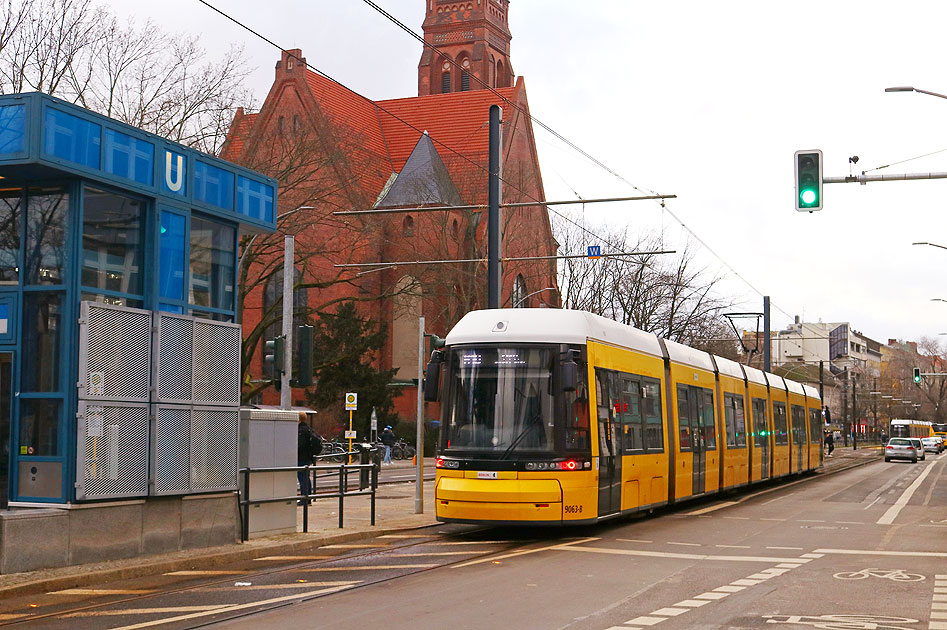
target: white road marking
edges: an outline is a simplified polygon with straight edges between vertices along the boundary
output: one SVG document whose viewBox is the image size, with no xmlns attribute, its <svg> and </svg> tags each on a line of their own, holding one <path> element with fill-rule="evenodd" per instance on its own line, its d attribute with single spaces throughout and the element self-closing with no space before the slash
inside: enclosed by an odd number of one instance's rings
<svg viewBox="0 0 947 630">
<path fill-rule="evenodd" d="M 873 506 L 879 501 L 880 501 L 882 497 L 880 495 L 868 505 L 863 508 L 863 510 L 867 510 Z"/>
<path fill-rule="evenodd" d="M 312 582 L 297 582 L 293 583 L 264 585 L 264 584 L 239 587 L 230 586 L 222 587 L 208 587 L 197 590 L 201 592 L 228 591 L 238 590 L 242 591 L 253 590 L 276 590 L 306 588 L 331 586 L 354 585 L 362 581 L 314 581 Z"/>
<path fill-rule="evenodd" d="M 706 592 L 701 594 L 694 597 L 694 599 L 714 600 L 718 600 L 729 596 L 729 593 L 719 592 Z"/>
<path fill-rule="evenodd" d="M 686 599 L 674 604 L 674 607 L 688 607 L 695 608 L 703 606 L 711 602 L 706 600 L 702 600 Z"/>
<path fill-rule="evenodd" d="M 60 617 L 65 619 L 72 618 L 89 617 L 134 615 L 157 614 L 180 613 L 210 611 L 210 612 L 231 606 L 233 604 L 220 604 L 216 605 L 202 605 L 130 609 L 105 610 L 93 611 L 82 611 L 63 615 Z"/>
<path fill-rule="evenodd" d="M 782 522 L 787 520 L 788 519 L 780 518 L 760 518 L 761 521 L 769 521 Z"/>
<path fill-rule="evenodd" d="M 947 622 L 942 622 L 930 621 L 928 627 L 929 630 L 947 630 Z"/>
<path fill-rule="evenodd" d="M 930 614 L 931 619 L 947 619 L 947 612 L 932 611 Z"/>
<path fill-rule="evenodd" d="M 797 568 L 803 565 L 796 563 L 781 563 L 776 565 L 776 568 L 785 569 L 790 569 Z"/>
<path fill-rule="evenodd" d="M 947 553 L 941 552 L 902 551 L 864 550 L 838 549 L 816 549 L 815 553 L 828 554 L 855 555 L 871 555 L 894 556 L 931 557 L 941 558 L 947 557 Z"/>
<path fill-rule="evenodd" d="M 865 523 L 863 522 L 843 521 L 835 521 L 835 523 L 840 524 L 853 524 L 862 525 Z"/>
<path fill-rule="evenodd" d="M 765 548 L 769 549 L 778 550 L 787 550 L 802 551 L 803 549 L 804 548 L 796 547 L 792 547 L 772 546 L 768 546 Z"/>
<path fill-rule="evenodd" d="M 181 571 L 168 572 L 163 575 L 176 576 L 213 576 L 240 575 L 246 572 L 242 571 L 211 570 L 179 570 Z"/>
<path fill-rule="evenodd" d="M 629 624 L 635 624 L 643 626 L 651 626 L 661 622 L 667 619 L 666 617 L 659 617 L 639 616 L 624 623 Z"/>
<path fill-rule="evenodd" d="M 669 617 L 677 616 L 686 612 L 688 612 L 688 608 L 682 608 L 666 607 L 652 612 L 650 615 L 661 615 Z"/>
<path fill-rule="evenodd" d="M 317 572 L 340 571 L 349 571 L 372 570 L 377 571 L 399 569 L 412 569 L 429 568 L 439 566 L 435 564 L 393 564 L 389 565 L 356 566 L 338 567 L 319 567 L 298 569 L 302 572 Z"/>
<path fill-rule="evenodd" d="M 942 603 L 936 602 L 931 605 L 932 610 L 947 610 L 947 603 Z"/>
<path fill-rule="evenodd" d="M 745 590 L 746 586 L 725 585 L 720 587 L 713 589 L 714 591 L 732 593 L 741 591 Z"/>
<path fill-rule="evenodd" d="M 208 616 L 216 614 L 236 611 L 261 606 L 306 598 L 312 596 L 336 592 L 352 587 L 350 586 L 339 586 L 300 593 L 237 605 L 223 607 L 212 610 L 199 612 L 140 623 L 112 629 L 113 630 L 138 630 L 142 628 L 151 627 Z"/>
<path fill-rule="evenodd" d="M 581 547 L 565 545 L 546 548 L 551 550 L 611 554 L 680 559 L 701 560 L 718 560 L 723 561 L 776 563 L 796 560 L 792 558 L 781 558 L 758 556 L 737 556 L 694 554 L 621 549 L 594 547 Z"/>
<path fill-rule="evenodd" d="M 737 520 L 750 520 L 750 518 L 749 517 L 731 516 L 725 516 L 722 518 L 726 519 Z"/>
<path fill-rule="evenodd" d="M 336 557 L 337 556 L 325 555 L 302 555 L 300 556 L 270 556 L 254 558 L 255 561 L 289 561 L 298 560 L 303 561 L 325 559 Z"/>
<path fill-rule="evenodd" d="M 685 513 L 685 515 L 694 516 L 703 514 L 734 505 L 738 503 L 737 501 L 726 501 L 718 504 L 712 505 L 708 507 L 702 508 L 691 512 Z"/>
<path fill-rule="evenodd" d="M 82 588 L 71 588 L 69 589 L 46 593 L 49 595 L 131 595 L 150 594 L 156 592 L 154 589 L 104 589 Z"/>
<path fill-rule="evenodd" d="M 687 546 L 692 546 L 699 547 L 702 545 L 697 543 L 681 542 L 667 542 L 666 544 L 670 545 Z"/>
<path fill-rule="evenodd" d="M 797 493 L 791 493 L 778 497 L 777 497 L 763 503 L 762 505 L 767 505 L 773 502 L 792 496 Z"/>
<path fill-rule="evenodd" d="M 445 552 L 422 552 L 400 553 L 395 553 L 391 556 L 397 558 L 408 557 L 416 557 L 439 556 L 449 556 L 462 555 L 467 556 L 477 552 L 474 551 L 449 551 Z"/>
<path fill-rule="evenodd" d="M 889 525 L 893 523 L 895 519 L 920 485 L 933 468 L 934 463 L 927 465 L 914 481 L 876 523 L 879 525 Z"/>
<path fill-rule="evenodd" d="M 425 538 L 430 537 L 430 535 L 424 534 L 391 534 L 387 535 L 383 535 L 378 537 L 384 539 L 400 539 L 421 538 Z"/>
<path fill-rule="evenodd" d="M 800 519 L 796 521 L 798 522 L 811 523 L 823 523 L 827 521 L 823 520 L 808 520 Z"/>
<path fill-rule="evenodd" d="M 570 547 L 579 543 L 596 541 L 600 539 L 596 537 L 589 537 L 570 541 L 556 545 L 524 550 L 498 556 L 492 556 L 454 565 L 452 568 L 462 568 L 478 564 L 489 562 L 496 562 L 507 558 L 514 557 L 550 550 L 558 550 Z"/>
<path fill-rule="evenodd" d="M 739 579 L 731 582 L 730 584 L 736 586 L 753 586 L 761 583 L 761 580 L 743 579 Z"/>
<path fill-rule="evenodd" d="M 933 597 L 933 601 L 947 601 L 947 595 L 941 594 L 934 594 Z"/>
<path fill-rule="evenodd" d="M 717 544 L 719 545 L 715 545 L 715 547 L 722 548 L 747 549 L 751 548 L 749 547 L 751 546 L 741 545 L 723 545 Z"/>
<path fill-rule="evenodd" d="M 817 553 L 809 553 L 803 554 L 799 557 L 803 558 L 807 558 L 814 559 L 823 558 L 824 554 L 815 552 Z"/>
<path fill-rule="evenodd" d="M 436 542 L 430 544 L 437 545 L 451 546 L 470 545 L 499 544 L 507 544 L 514 541 L 508 541 L 496 540 L 494 541 L 458 541 Z"/>
<path fill-rule="evenodd" d="M 625 542 L 642 543 L 653 543 L 653 541 L 652 540 L 648 540 L 628 539 L 618 538 L 617 541 Z"/>
<path fill-rule="evenodd" d="M 760 573 L 756 573 L 747 577 L 747 579 L 756 580 L 767 580 L 779 574 L 774 574 L 766 572 L 762 572 Z"/>
<path fill-rule="evenodd" d="M 320 548 L 325 549 L 366 549 L 381 548 L 386 547 L 389 545 L 379 544 L 333 544 L 331 545 L 325 545 Z"/>
</svg>

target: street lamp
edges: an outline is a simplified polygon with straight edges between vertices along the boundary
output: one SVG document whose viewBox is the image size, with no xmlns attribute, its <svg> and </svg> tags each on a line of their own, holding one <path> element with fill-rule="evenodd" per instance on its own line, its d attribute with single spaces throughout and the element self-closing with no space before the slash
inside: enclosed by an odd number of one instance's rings
<svg viewBox="0 0 947 630">
<path fill-rule="evenodd" d="M 915 92 L 929 95 L 934 96 L 941 98 L 947 99 L 947 95 L 942 94 L 934 92 L 924 90 L 909 86 L 899 86 L 895 87 L 891 87 L 885 88 L 884 92 Z"/>
</svg>

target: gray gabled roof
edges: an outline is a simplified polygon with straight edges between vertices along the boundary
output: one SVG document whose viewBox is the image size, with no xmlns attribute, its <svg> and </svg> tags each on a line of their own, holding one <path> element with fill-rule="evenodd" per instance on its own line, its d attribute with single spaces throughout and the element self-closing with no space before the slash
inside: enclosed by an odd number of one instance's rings
<svg viewBox="0 0 947 630">
<path fill-rule="evenodd" d="M 399 174 L 389 181 L 374 207 L 396 207 L 426 205 L 464 205 L 460 195 L 428 134 L 424 132 Z"/>
</svg>

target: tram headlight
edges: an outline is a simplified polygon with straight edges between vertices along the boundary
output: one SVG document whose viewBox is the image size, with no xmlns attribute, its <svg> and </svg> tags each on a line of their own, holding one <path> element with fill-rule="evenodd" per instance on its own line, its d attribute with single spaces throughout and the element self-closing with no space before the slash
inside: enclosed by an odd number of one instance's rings
<svg viewBox="0 0 947 630">
<path fill-rule="evenodd" d="M 460 469 L 460 460 L 446 460 L 442 458 L 436 458 L 435 463 L 435 468 L 454 469 Z"/>
<path fill-rule="evenodd" d="M 545 471 L 560 470 L 565 471 L 586 470 L 591 468 L 591 462 L 571 459 L 570 460 L 560 461 L 532 462 L 525 462 L 524 469 L 528 471 Z"/>
</svg>

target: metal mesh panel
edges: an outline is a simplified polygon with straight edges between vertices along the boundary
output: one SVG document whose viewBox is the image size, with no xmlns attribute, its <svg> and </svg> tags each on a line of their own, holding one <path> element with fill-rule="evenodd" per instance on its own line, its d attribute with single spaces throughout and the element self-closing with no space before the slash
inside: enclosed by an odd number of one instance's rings
<svg viewBox="0 0 947 630">
<path fill-rule="evenodd" d="M 194 401 L 198 403 L 226 405 L 238 405 L 240 401 L 241 385 L 240 381 L 241 329 L 236 325 L 197 319 L 194 323 Z"/>
<path fill-rule="evenodd" d="M 158 320 L 156 345 L 158 355 L 157 360 L 158 366 L 157 397 L 159 402 L 189 402 L 192 398 L 193 343 L 194 323 L 193 318 L 161 314 L 156 316 Z"/>
<path fill-rule="evenodd" d="M 153 486 L 152 493 L 156 495 L 169 494 L 186 494 L 190 489 L 190 469 L 189 465 L 190 451 L 191 408 L 182 406 L 156 406 L 152 445 L 152 474 Z"/>
<path fill-rule="evenodd" d="M 79 432 L 77 444 L 77 499 L 92 499 L 143 496 L 148 492 L 148 409 L 146 405 L 123 405 L 115 403 L 93 403 L 79 402 Z"/>
<path fill-rule="evenodd" d="M 195 408 L 192 415 L 191 432 L 191 490 L 197 491 L 235 490 L 237 486 L 237 446 L 239 409 L 213 409 Z"/>
<path fill-rule="evenodd" d="M 80 398 L 99 400 L 112 400 L 148 402 L 151 383 L 151 312 L 99 304 L 92 302 L 83 302 L 80 329 Z"/>
</svg>

